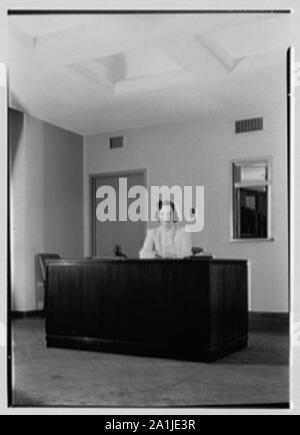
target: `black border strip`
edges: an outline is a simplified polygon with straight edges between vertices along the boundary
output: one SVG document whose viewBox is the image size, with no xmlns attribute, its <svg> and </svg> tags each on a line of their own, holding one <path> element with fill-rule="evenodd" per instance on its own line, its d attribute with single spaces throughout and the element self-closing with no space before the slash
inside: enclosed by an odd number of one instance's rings
<svg viewBox="0 0 300 435">
<path fill-rule="evenodd" d="M 292 336 L 291 338 L 292 330 L 291 318 L 292 308 L 292 289 L 291 287 L 292 279 L 291 244 L 291 190 L 292 186 L 291 173 L 292 158 L 291 151 L 291 124 L 292 102 L 292 90 L 291 75 L 293 70 L 292 65 L 292 49 L 290 46 L 287 51 L 286 80 L 287 80 L 286 85 L 287 101 L 286 99 L 287 109 L 287 220 L 288 220 L 287 224 L 288 226 L 287 230 L 288 244 L 288 299 L 289 321 L 289 395 L 290 401 L 292 400 L 291 393 L 292 390 L 291 385 L 291 378 L 292 352 Z"/>
<path fill-rule="evenodd" d="M 107 406 L 103 405 L 99 406 L 92 405 L 94 406 L 84 405 L 80 406 L 72 405 L 49 405 L 35 404 L 33 400 L 31 404 L 25 405 L 13 405 L 13 408 L 20 409 L 29 409 L 33 408 L 38 409 L 57 409 L 55 408 L 64 409 L 64 408 L 71 409 L 76 409 L 80 408 L 85 409 L 113 409 L 117 411 L 120 409 L 124 410 L 141 409 L 157 409 L 161 410 L 178 409 L 212 409 L 216 410 L 218 409 L 222 410 L 231 409 L 243 409 L 250 410 L 254 409 L 269 410 L 279 409 L 284 410 L 289 410 L 290 406 L 288 402 L 281 402 L 261 404 L 246 404 L 216 405 L 197 405 L 181 406 L 177 405 L 171 406 L 144 406 L 140 405 L 136 406 L 128 406 L 124 407 L 120 406 Z M 131 414 L 136 418 L 142 417 L 142 415 Z M 161 418 L 163 417 L 157 414 L 157 418 Z M 169 419 L 173 417 L 172 415 L 169 415 Z M 189 419 L 193 417 L 192 415 L 189 415 Z M 178 418 L 178 415 L 175 416 Z"/>
<path fill-rule="evenodd" d="M 11 150 L 9 145 L 10 141 L 10 128 L 9 105 L 9 85 L 8 72 L 7 75 L 7 289 L 8 287 L 7 296 L 7 399 L 8 407 L 13 406 L 12 399 L 12 338 L 11 311 L 12 303 L 11 305 L 12 294 L 11 279 L 12 275 L 11 264 L 11 233 L 10 235 L 11 227 L 11 189 L 10 178 L 11 168 L 10 164 L 11 158 Z"/>
<path fill-rule="evenodd" d="M 287 76 L 286 90 L 287 94 L 287 201 L 288 211 L 287 209 L 288 217 L 288 256 L 288 283 L 289 299 L 288 303 L 289 313 L 291 313 L 291 249 L 291 189 L 292 187 L 291 174 L 291 115 L 292 103 L 291 98 L 292 94 L 291 81 L 291 74 L 292 68 L 291 61 L 292 63 L 291 46 L 287 51 L 287 68 L 286 72 Z"/>
<path fill-rule="evenodd" d="M 185 9 L 146 9 L 142 10 L 134 9 L 105 10 L 97 9 L 76 9 L 72 10 L 64 9 L 43 10 L 33 9 L 8 9 L 7 14 L 10 15 L 43 15 L 54 14 L 58 15 L 69 14 L 86 14 L 90 15 L 95 14 L 162 14 L 210 14 L 245 14 L 243 13 L 252 14 L 289 14 L 293 11 L 290 9 L 238 9 L 234 10 L 200 9 L 189 10 Z"/>
</svg>

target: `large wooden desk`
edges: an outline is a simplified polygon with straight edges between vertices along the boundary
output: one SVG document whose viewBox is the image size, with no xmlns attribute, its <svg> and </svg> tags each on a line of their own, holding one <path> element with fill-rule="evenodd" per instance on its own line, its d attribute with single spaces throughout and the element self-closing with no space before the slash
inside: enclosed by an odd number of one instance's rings
<svg viewBox="0 0 300 435">
<path fill-rule="evenodd" d="M 248 319 L 247 262 L 243 260 L 201 260 L 117 260 L 51 261 L 47 269 L 46 314 L 46 338 L 48 347 L 72 348 L 196 360 L 197 361 L 210 361 L 247 346 L 248 334 Z"/>
</svg>

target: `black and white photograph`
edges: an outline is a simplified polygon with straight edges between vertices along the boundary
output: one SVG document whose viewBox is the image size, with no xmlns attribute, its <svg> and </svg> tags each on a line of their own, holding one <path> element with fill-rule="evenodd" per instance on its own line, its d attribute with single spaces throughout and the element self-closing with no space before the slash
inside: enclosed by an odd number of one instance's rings
<svg viewBox="0 0 300 435">
<path fill-rule="evenodd" d="M 147 9 L 42 10 L 8 9 L 7 14 L 7 282 L 7 366 L 8 406 L 12 409 L 78 408 L 144 410 L 167 412 L 178 409 L 265 410 L 284 412 L 292 409 L 292 345 L 296 337 L 292 286 L 293 242 L 293 135 L 295 71 L 296 62 L 293 44 L 293 11 L 288 7 L 269 10 Z M 185 422 L 155 429 L 179 430 L 195 423 Z M 114 421 L 110 430 L 139 430 Z"/>
</svg>

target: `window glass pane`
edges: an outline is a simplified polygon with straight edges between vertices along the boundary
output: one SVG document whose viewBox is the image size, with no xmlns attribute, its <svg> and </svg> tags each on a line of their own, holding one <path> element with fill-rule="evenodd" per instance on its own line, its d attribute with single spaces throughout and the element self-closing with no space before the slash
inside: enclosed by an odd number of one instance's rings
<svg viewBox="0 0 300 435">
<path fill-rule="evenodd" d="M 232 170 L 233 182 L 233 237 L 236 239 L 265 239 L 270 237 L 269 230 L 269 224 L 270 216 L 268 216 L 269 211 L 270 191 L 270 161 L 266 158 L 262 158 L 257 160 L 251 159 L 233 162 Z"/>
<path fill-rule="evenodd" d="M 239 188 L 235 189 L 235 216 L 236 220 L 235 231 L 235 238 L 267 238 L 268 234 L 267 232 L 268 224 L 267 226 L 268 212 L 268 186 L 253 186 L 255 187 L 243 188 Z"/>
</svg>

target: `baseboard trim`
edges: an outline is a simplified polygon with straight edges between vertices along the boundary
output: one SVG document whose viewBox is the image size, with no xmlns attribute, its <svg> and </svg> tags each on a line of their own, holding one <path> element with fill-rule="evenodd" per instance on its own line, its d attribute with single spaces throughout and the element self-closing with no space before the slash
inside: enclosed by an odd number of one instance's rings
<svg viewBox="0 0 300 435">
<path fill-rule="evenodd" d="M 249 321 L 250 325 L 256 325 L 261 323 L 266 324 L 272 323 L 277 324 L 277 323 L 288 328 L 289 326 L 289 313 L 285 312 L 271 312 L 253 311 L 249 311 Z M 21 319 L 32 318 L 36 317 L 39 318 L 45 316 L 44 310 L 32 310 L 28 311 L 12 311 L 10 316 L 14 319 Z"/>
<path fill-rule="evenodd" d="M 285 312 L 265 312 L 249 311 L 249 325 L 251 331 L 260 331 L 279 332 L 288 333 L 290 328 L 290 317 L 289 313 Z"/>
<path fill-rule="evenodd" d="M 30 311 L 12 311 L 11 314 L 11 318 L 14 319 L 20 319 L 44 317 L 44 311 L 42 310 L 32 310 Z"/>
<path fill-rule="evenodd" d="M 272 320 L 289 321 L 289 313 L 287 312 L 272 312 L 254 311 L 250 311 L 249 314 L 249 318 L 255 320 L 257 319 Z"/>
</svg>

